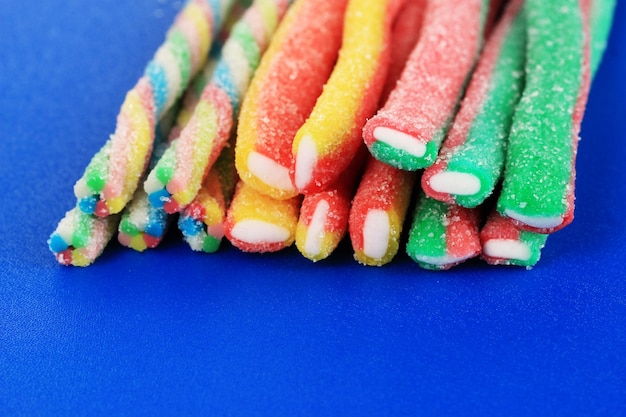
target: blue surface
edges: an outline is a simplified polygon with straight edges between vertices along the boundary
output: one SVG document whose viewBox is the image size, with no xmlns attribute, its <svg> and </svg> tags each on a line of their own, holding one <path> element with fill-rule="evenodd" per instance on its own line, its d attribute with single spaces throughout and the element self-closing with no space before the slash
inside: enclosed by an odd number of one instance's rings
<svg viewBox="0 0 626 417">
<path fill-rule="evenodd" d="M 34 1 L 0 5 L 0 295 L 0 416 L 37 415 L 389 415 L 626 416 L 626 232 L 623 208 L 626 180 L 626 1 L 620 0 L 611 41 L 593 87 L 579 147 L 576 219 L 572 225 L 550 237 L 539 265 L 533 270 L 490 267 L 476 261 L 442 273 L 421 271 L 404 253 L 388 267 L 370 268 L 357 266 L 346 243 L 330 260 L 313 265 L 293 249 L 270 255 L 247 255 L 227 246 L 215 256 L 192 253 L 177 233 L 172 233 L 160 248 L 141 254 L 113 244 L 94 265 L 86 269 L 59 266 L 45 244 L 60 218 L 74 203 L 72 187 L 93 155 L 113 131 L 119 106 L 161 41 L 180 3 L 162 0 Z"/>
</svg>

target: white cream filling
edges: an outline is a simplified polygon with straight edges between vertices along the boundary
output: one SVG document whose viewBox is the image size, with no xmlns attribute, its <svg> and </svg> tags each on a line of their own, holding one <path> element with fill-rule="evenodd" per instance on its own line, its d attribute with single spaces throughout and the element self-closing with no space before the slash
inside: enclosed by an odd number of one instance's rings
<svg viewBox="0 0 626 417">
<path fill-rule="evenodd" d="M 388 249 L 390 230 L 390 222 L 387 213 L 383 210 L 372 210 L 367 213 L 364 223 L 363 232 L 363 250 L 365 255 L 374 259 L 379 259 L 384 257 Z"/>
<path fill-rule="evenodd" d="M 299 144 L 296 156 L 295 169 L 295 184 L 298 189 L 303 189 L 311 182 L 313 169 L 318 157 L 316 147 L 312 137 L 308 135 L 304 135 Z"/>
<path fill-rule="evenodd" d="M 289 175 L 289 169 L 281 165 L 267 156 L 254 151 L 253 151 L 248 155 L 247 165 L 251 173 L 263 182 L 277 189 L 288 191 L 294 191 L 294 187 Z"/>
<path fill-rule="evenodd" d="M 416 157 L 420 157 L 424 156 L 426 149 L 425 144 L 421 142 L 414 137 L 405 133 L 387 127 L 381 126 L 375 128 L 373 131 L 373 135 L 377 140 L 397 149 L 404 151 Z"/>
<path fill-rule="evenodd" d="M 496 258 L 510 259 L 514 259 L 522 261 L 527 261 L 531 256 L 530 248 L 525 244 L 519 241 L 512 239 L 491 239 L 484 243 L 483 248 L 484 253 L 488 256 Z"/>
<path fill-rule="evenodd" d="M 244 221 L 237 222 L 231 231 L 231 236 L 240 241 L 252 244 L 273 243 L 285 242 L 289 237 L 289 231 L 283 227 L 274 224 L 259 220 L 242 220 Z"/>
<path fill-rule="evenodd" d="M 432 189 L 437 192 L 464 196 L 477 194 L 481 188 L 481 184 L 479 179 L 475 175 L 467 173 L 450 171 L 445 171 L 436 174 L 431 177 L 429 181 Z"/>
<path fill-rule="evenodd" d="M 156 170 L 152 170 L 149 174 L 144 183 L 143 187 L 145 192 L 149 195 L 166 187 L 158 179 L 156 174 Z"/>
<path fill-rule="evenodd" d="M 304 245 L 304 249 L 307 254 L 314 255 L 319 255 L 321 251 L 322 242 L 324 234 L 324 228 L 330 207 L 326 200 L 322 200 L 318 202 L 309 225 Z"/>
<path fill-rule="evenodd" d="M 505 210 L 505 215 L 521 222 L 532 227 L 539 228 L 549 228 L 556 227 L 562 224 L 563 218 L 559 216 L 551 217 L 537 217 L 524 215 L 510 209 Z"/>
<path fill-rule="evenodd" d="M 88 186 L 84 178 L 81 178 L 75 183 L 74 188 L 74 192 L 75 196 L 79 199 L 91 196 L 92 192 Z"/>
</svg>

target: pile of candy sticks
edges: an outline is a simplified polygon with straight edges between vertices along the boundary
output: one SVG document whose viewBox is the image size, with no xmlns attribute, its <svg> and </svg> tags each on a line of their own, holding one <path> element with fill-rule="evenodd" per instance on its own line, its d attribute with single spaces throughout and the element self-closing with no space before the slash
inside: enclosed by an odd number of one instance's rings
<svg viewBox="0 0 626 417">
<path fill-rule="evenodd" d="M 576 152 L 583 116 L 593 76 L 600 62 L 610 30 L 615 0 L 258 0 L 190 0 L 178 14 L 164 41 L 122 104 L 114 133 L 90 162 L 75 186 L 76 204 L 59 223 L 47 242 L 60 264 L 82 266 L 92 264 L 115 235 L 121 244 L 139 251 L 157 247 L 170 227 L 177 227 L 193 251 L 216 252 L 224 238 L 244 252 L 275 252 L 294 244 L 302 255 L 315 262 L 329 257 L 344 238 L 349 238 L 359 264 L 380 266 L 391 262 L 402 247 L 421 268 L 443 270 L 478 256 L 490 264 L 535 266 L 549 235 L 573 221 Z"/>
</svg>

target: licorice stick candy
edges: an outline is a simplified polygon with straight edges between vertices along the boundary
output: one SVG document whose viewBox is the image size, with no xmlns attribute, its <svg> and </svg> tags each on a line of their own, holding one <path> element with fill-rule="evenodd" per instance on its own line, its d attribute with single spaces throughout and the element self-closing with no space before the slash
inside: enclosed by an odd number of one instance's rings
<svg viewBox="0 0 626 417">
<path fill-rule="evenodd" d="M 225 147 L 205 178 L 200 190 L 194 199 L 180 214 L 178 221 L 178 228 L 182 232 L 184 239 L 194 251 L 200 251 L 208 253 L 214 253 L 219 249 L 224 235 L 224 226 L 226 215 L 237 181 L 237 176 L 234 161 L 234 147 L 230 145 Z"/>
<path fill-rule="evenodd" d="M 512 0 L 496 27 L 489 36 L 470 82 L 458 113 L 442 145 L 435 163 L 425 170 L 421 179 L 422 189 L 431 197 L 451 204 L 455 203 L 467 207 L 476 207 L 485 201 L 493 192 L 501 176 L 504 167 L 507 141 L 514 112 L 524 87 L 524 75 L 526 27 L 523 10 L 523 0 Z"/>
<path fill-rule="evenodd" d="M 221 56 L 211 80 L 204 90 L 188 123 L 182 131 L 180 137 L 172 143 L 157 165 L 150 173 L 143 187 L 156 207 L 161 204 L 168 213 L 178 212 L 191 202 L 198 192 L 206 175 L 230 137 L 232 127 L 238 115 L 241 101 L 249 86 L 250 81 L 269 42 L 271 37 L 290 4 L 290 0 L 255 0 L 242 17 L 234 26 L 221 51 Z"/>
<path fill-rule="evenodd" d="M 424 269 L 437 270 L 445 270 L 477 256 L 481 253 L 481 244 L 479 234 L 481 208 L 466 208 L 458 205 L 445 203 L 431 198 L 421 192 L 415 208 L 406 249 L 407 254 Z"/>
<path fill-rule="evenodd" d="M 293 167 L 290 172 L 293 183 L 299 192 L 305 194 L 322 190 L 337 179 L 353 158 L 362 142 L 362 130 L 367 118 L 372 116 L 377 109 L 389 68 L 392 25 L 405 0 L 349 0 L 345 15 L 341 50 L 337 62 L 327 83 L 317 101 L 309 117 L 297 132 L 292 144 L 293 160 Z"/>
<path fill-rule="evenodd" d="M 416 181 L 417 173 L 412 171 L 404 171 L 377 160 L 370 156 L 351 206 L 349 218 L 349 232 L 355 259 L 362 265 L 381 266 L 392 261 L 399 249 L 402 232 L 414 185 Z"/>
<path fill-rule="evenodd" d="M 69 210 L 58 224 L 48 241 L 48 245 L 58 262 L 63 265 L 84 266 L 90 265 L 99 257 L 114 234 L 120 218 L 119 214 L 109 216 L 102 218 L 84 213 L 79 207 L 75 206 L 73 209 Z"/>
<path fill-rule="evenodd" d="M 592 59 L 596 70 L 602 53 L 601 45 L 591 48 L 590 44 L 603 45 L 608 34 L 612 12 L 595 12 L 595 19 L 591 19 L 594 10 L 605 9 L 613 11 L 614 1 L 562 0 L 551 2 L 527 0 L 526 11 L 528 22 L 528 40 L 526 74 L 526 86 L 515 114 L 509 142 L 502 190 L 496 208 L 503 215 L 512 219 L 518 228 L 539 233 L 551 233 L 561 229 L 572 222 L 574 215 L 575 183 L 575 163 L 581 125 L 585 109 L 592 77 Z"/>
<path fill-rule="evenodd" d="M 400 79 L 382 108 L 366 124 L 363 130 L 363 138 L 373 156 L 382 161 L 401 169 L 414 170 L 427 167 L 434 162 L 441 144 L 455 115 L 466 84 L 482 47 L 487 20 L 490 15 L 490 2 L 486 0 L 429 0 L 419 40 L 406 63 Z"/>
<path fill-rule="evenodd" d="M 240 178 L 255 189 L 276 199 L 289 199 L 299 194 L 288 173 L 292 166 L 292 144 L 297 131 L 309 116 L 335 64 L 341 44 L 343 24 L 347 0 L 297 0 L 290 9 L 271 41 L 251 82 L 248 92 L 243 101 L 237 129 L 236 166 Z"/>
<path fill-rule="evenodd" d="M 333 253 L 347 232 L 350 209 L 355 190 L 362 172 L 365 159 L 368 152 L 363 144 L 348 167 L 336 181 L 324 190 L 304 195 L 296 230 L 296 246 L 302 255 L 315 262 L 326 258 Z"/>
<path fill-rule="evenodd" d="M 245 252 L 277 252 L 294 244 L 301 200 L 301 196 L 297 195 L 288 199 L 279 200 L 258 191 L 243 181 L 239 181 L 236 186 L 235 193 L 228 211 L 224 228 L 225 235 L 232 245 Z"/>
<path fill-rule="evenodd" d="M 87 213 L 103 217 L 112 214 L 121 212 L 132 197 L 147 167 L 153 145 L 155 126 L 160 118 L 180 97 L 186 89 L 189 82 L 204 64 L 213 39 L 221 26 L 222 20 L 231 7 L 233 0 L 190 0 L 179 13 L 167 34 L 165 41 L 158 49 L 135 86 L 127 93 L 118 116 L 115 132 L 91 160 L 82 176 L 73 187 L 80 209 Z"/>
<path fill-rule="evenodd" d="M 502 216 L 494 209 L 489 216 L 485 224 L 480 231 L 480 237 L 482 248 L 481 257 L 488 263 L 494 265 L 510 265 L 523 266 L 530 268 L 536 265 L 539 260 L 541 255 L 541 251 L 545 244 L 549 235 L 521 230 L 516 227 L 510 219 Z"/>
</svg>

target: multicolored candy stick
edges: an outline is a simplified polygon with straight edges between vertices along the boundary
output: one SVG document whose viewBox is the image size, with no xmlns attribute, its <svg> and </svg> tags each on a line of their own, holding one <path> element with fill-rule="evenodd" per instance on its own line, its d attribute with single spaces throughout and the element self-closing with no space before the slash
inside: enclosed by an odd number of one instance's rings
<svg viewBox="0 0 626 417">
<path fill-rule="evenodd" d="M 278 200 L 260 192 L 244 182 L 240 180 L 236 187 L 235 194 L 228 211 L 225 226 L 225 236 L 234 246 L 245 252 L 273 252 L 281 250 L 293 244 L 299 215 L 299 210 L 302 199 L 298 196 L 288 199 Z"/>
<path fill-rule="evenodd" d="M 298 191 L 305 194 L 322 190 L 339 177 L 353 158 L 362 142 L 361 132 L 367 118 L 372 116 L 376 111 L 387 75 L 390 59 L 390 41 L 392 24 L 404 0 L 350 0 L 346 9 L 341 50 L 336 64 L 331 75 L 310 116 L 297 132 L 292 145 L 294 167 L 290 172 L 293 183 Z"/>
<path fill-rule="evenodd" d="M 406 249 L 408 255 L 423 268 L 434 270 L 443 270 L 448 269 L 468 259 L 478 256 L 481 252 L 481 245 L 479 235 L 480 208 L 469 208 L 448 204 L 431 198 L 422 193 L 415 209 Z"/>
<path fill-rule="evenodd" d="M 394 258 L 398 251 L 404 223 L 417 173 L 410 171 L 399 170 L 370 156 L 360 183 L 352 203 L 349 220 L 349 230 L 355 259 L 360 263 L 366 265 L 379 266 L 389 263 Z"/>
<path fill-rule="evenodd" d="M 234 161 L 234 146 L 226 146 L 204 180 L 201 188 L 194 200 L 181 212 L 178 221 L 178 226 L 185 240 L 193 250 L 209 253 L 215 252 L 219 249 L 224 233 L 224 224 L 227 212 L 237 181 L 237 176 Z"/>
<path fill-rule="evenodd" d="M 541 233 L 551 233 L 565 227 L 573 220 L 574 200 L 575 161 L 580 131 L 591 80 L 590 62 L 591 58 L 589 20 L 591 9 L 591 0 L 562 0 L 547 2 L 536 0 L 527 0 L 525 8 L 528 22 L 528 39 L 525 89 L 515 113 L 508 148 L 503 185 L 497 205 L 498 212 L 512 219 L 518 228 Z"/>
<path fill-rule="evenodd" d="M 48 245 L 59 263 L 64 265 L 85 266 L 92 264 L 103 251 L 115 232 L 120 216 L 116 215 L 101 218 L 84 213 L 77 206 L 68 211 L 48 240 Z"/>
<path fill-rule="evenodd" d="M 494 210 L 489 216 L 486 223 L 482 228 L 480 232 L 480 238 L 482 246 L 482 250 L 481 257 L 488 263 L 494 265 L 512 265 L 523 266 L 530 268 L 535 265 L 540 259 L 541 251 L 545 244 L 549 235 L 519 230 L 510 219 L 502 216 Z"/>
<path fill-rule="evenodd" d="M 431 197 L 451 204 L 455 203 L 467 207 L 475 207 L 481 204 L 493 191 L 501 176 L 504 166 L 506 146 L 514 111 L 524 88 L 524 76 L 526 26 L 523 11 L 523 0 L 512 0 L 494 31 L 490 35 L 474 72 L 462 103 L 434 164 L 427 168 L 422 175 L 421 182 L 423 190 Z"/>
<path fill-rule="evenodd" d="M 250 80 L 271 37 L 290 4 L 290 0 L 255 0 L 232 30 L 231 34 L 223 46 L 222 55 L 210 82 L 205 88 L 191 118 L 179 137 L 168 149 L 155 168 L 150 173 L 144 185 L 153 205 L 157 206 L 161 204 L 168 213 L 178 212 L 191 202 L 198 192 L 206 175 L 230 137 L 232 125 L 238 114 L 240 103 L 248 88 Z"/>
<path fill-rule="evenodd" d="M 331 185 L 325 190 L 304 195 L 296 231 L 296 246 L 302 255 L 315 262 L 326 258 L 331 255 L 345 235 L 348 228 L 348 222 L 351 204 L 355 189 L 361 174 L 367 152 L 363 145 L 351 163 L 338 180 Z"/>
<path fill-rule="evenodd" d="M 171 223 L 172 217 L 164 209 L 161 204 L 155 206 L 150 200 L 148 195 L 142 188 L 138 188 L 130 203 L 123 210 L 118 229 L 118 241 L 125 246 L 141 252 L 149 248 L 155 248 L 162 240 Z M 158 125 L 151 159 L 148 166 L 148 170 L 152 170 L 160 160 L 167 149 L 178 136 L 189 120 L 204 88 L 208 82 L 215 65 L 221 45 L 218 41 L 213 46 L 208 60 L 203 68 L 190 84 L 188 89 L 178 103 L 170 109 L 166 115 L 162 117 Z"/>
<path fill-rule="evenodd" d="M 407 62 L 400 79 L 383 107 L 368 121 L 363 130 L 364 141 L 375 158 L 401 169 L 415 170 L 429 166 L 434 162 L 441 144 L 453 119 L 465 86 L 482 46 L 485 27 L 490 7 L 489 0 L 468 0 L 460 2 L 455 0 L 430 0 L 419 40 Z"/>
<path fill-rule="evenodd" d="M 116 129 L 109 139 L 88 165 L 81 179 L 75 184 L 74 189 L 80 209 L 87 213 L 103 217 L 121 211 L 132 197 L 141 179 L 149 161 L 153 145 L 155 126 L 160 117 L 179 99 L 191 79 L 204 64 L 213 38 L 221 24 L 221 19 L 231 7 L 233 0 L 190 0 L 177 16 L 167 35 L 165 42 L 161 45 L 146 68 L 144 74 L 126 96 L 117 119 Z"/>
<path fill-rule="evenodd" d="M 297 0 L 290 9 L 274 36 L 257 70 L 242 104 L 237 132 L 236 155 L 236 165 L 240 178 L 248 184 L 263 193 L 278 199 L 292 198 L 298 194 L 289 174 L 292 163 L 292 144 L 295 135 L 311 112 L 328 79 L 336 61 L 341 44 L 343 23 L 347 0 Z"/>
</svg>

